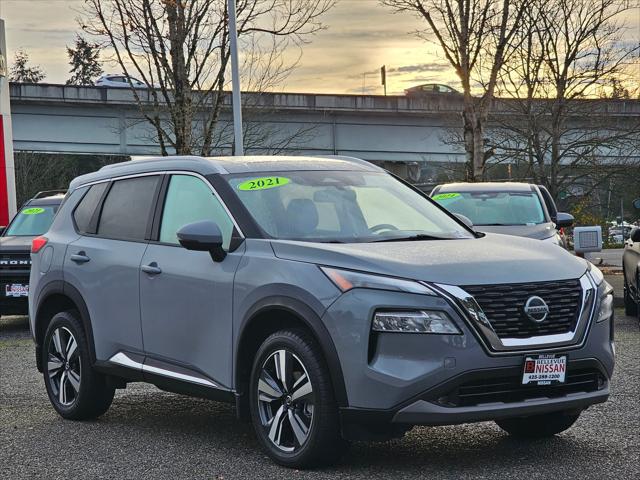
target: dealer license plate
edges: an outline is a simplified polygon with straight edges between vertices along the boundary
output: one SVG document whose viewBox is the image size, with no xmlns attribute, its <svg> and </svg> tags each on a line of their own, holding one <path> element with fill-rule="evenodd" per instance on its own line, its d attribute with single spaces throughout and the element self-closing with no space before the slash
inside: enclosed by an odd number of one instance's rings
<svg viewBox="0 0 640 480">
<path fill-rule="evenodd" d="M 27 297 L 29 292 L 29 285 L 25 284 L 12 284 L 5 284 L 5 297 Z"/>
<path fill-rule="evenodd" d="M 523 385 L 529 384 L 540 385 L 550 385 L 556 383 L 564 383 L 565 379 L 567 363 L 567 359 L 566 355 L 537 355 L 535 356 L 529 356 L 525 358 L 523 375 L 522 380 Z"/>
</svg>

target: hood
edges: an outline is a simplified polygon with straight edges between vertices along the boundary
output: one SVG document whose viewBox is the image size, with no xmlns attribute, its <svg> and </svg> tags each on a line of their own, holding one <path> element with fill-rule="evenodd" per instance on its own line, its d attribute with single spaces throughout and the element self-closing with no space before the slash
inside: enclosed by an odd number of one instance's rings
<svg viewBox="0 0 640 480">
<path fill-rule="evenodd" d="M 480 225 L 474 226 L 474 230 L 485 233 L 496 233 L 542 240 L 553 236 L 556 232 L 553 224 L 549 222 L 547 223 L 528 225 L 516 225 L 494 226 L 486 226 Z"/>
<path fill-rule="evenodd" d="M 574 256 L 556 245 L 528 239 L 496 234 L 487 234 L 483 238 L 427 241 L 338 244 L 313 243 L 277 240 L 272 242 L 274 253 L 279 258 L 424 281 L 454 285 L 477 285 L 551 281 L 580 278 L 588 268 L 584 260 Z"/>
<path fill-rule="evenodd" d="M 32 241 L 35 236 L 2 236 L 0 239 L 0 251 L 25 251 L 28 253 L 30 252 L 31 246 Z"/>
</svg>

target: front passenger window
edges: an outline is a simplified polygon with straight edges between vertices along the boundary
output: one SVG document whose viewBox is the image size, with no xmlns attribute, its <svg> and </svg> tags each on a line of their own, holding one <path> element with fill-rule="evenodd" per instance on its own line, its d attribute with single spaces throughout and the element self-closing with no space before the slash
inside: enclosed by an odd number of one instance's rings
<svg viewBox="0 0 640 480">
<path fill-rule="evenodd" d="M 207 220 L 215 222 L 219 227 L 223 236 L 223 249 L 228 249 L 233 229 L 232 221 L 221 203 L 207 184 L 199 178 L 188 175 L 173 175 L 170 181 L 166 197 L 161 224 L 159 240 L 164 243 L 178 244 L 177 231 L 182 227 L 190 223 Z"/>
</svg>

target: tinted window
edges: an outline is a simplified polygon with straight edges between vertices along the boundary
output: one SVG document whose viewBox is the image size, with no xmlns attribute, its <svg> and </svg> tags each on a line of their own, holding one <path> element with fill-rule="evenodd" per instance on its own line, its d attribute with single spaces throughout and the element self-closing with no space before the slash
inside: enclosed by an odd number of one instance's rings
<svg viewBox="0 0 640 480">
<path fill-rule="evenodd" d="M 215 222 L 221 230 L 223 235 L 223 247 L 228 249 L 233 229 L 233 223 L 222 205 L 209 186 L 200 179 L 196 177 L 184 175 L 175 175 L 171 178 L 167 194 L 161 223 L 160 238 L 161 242 L 178 244 L 176 232 L 185 225 L 198 221 L 209 220 Z"/>
<path fill-rule="evenodd" d="M 20 211 L 14 218 L 4 235 L 7 236 L 36 236 L 44 234 L 49 228 L 53 220 L 55 214 L 59 205 L 38 205 L 36 206 L 27 206 Z"/>
<path fill-rule="evenodd" d="M 102 236 L 113 238 L 135 240 L 144 240 L 147 227 L 154 204 L 156 190 L 160 180 L 160 176 L 147 176 L 121 180 L 114 182 L 104 202 L 101 214 L 97 233 Z"/>
<path fill-rule="evenodd" d="M 77 229 L 83 233 L 95 233 L 90 224 L 96 208 L 104 192 L 108 185 L 108 182 L 92 185 L 77 206 L 73 214 Z"/>
</svg>

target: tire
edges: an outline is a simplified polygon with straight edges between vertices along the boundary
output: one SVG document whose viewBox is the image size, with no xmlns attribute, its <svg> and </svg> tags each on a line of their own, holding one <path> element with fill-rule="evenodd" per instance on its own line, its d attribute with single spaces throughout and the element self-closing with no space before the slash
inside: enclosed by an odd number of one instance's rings
<svg viewBox="0 0 640 480">
<path fill-rule="evenodd" d="M 276 332 L 267 338 L 257 352 L 252 369 L 249 391 L 251 417 L 258 440 L 268 455 L 278 464 L 292 468 L 307 468 L 334 463 L 338 459 L 346 444 L 340 435 L 338 411 L 328 369 L 317 342 L 303 330 L 292 329 Z"/>
<path fill-rule="evenodd" d="M 496 421 L 497 425 L 512 436 L 524 438 L 541 438 L 553 436 L 570 428 L 576 422 L 580 415 L 566 412 L 554 412 L 552 413 L 523 417 L 505 419 Z"/>
<path fill-rule="evenodd" d="M 629 286 L 625 280 L 624 293 L 624 300 L 625 314 L 628 316 L 635 317 L 639 315 L 639 310 L 638 303 L 633 299 L 631 295 Z M 636 289 L 640 289 L 640 278 L 637 278 L 637 284 Z"/>
<path fill-rule="evenodd" d="M 83 328 L 75 311 L 57 313 L 52 319 L 47 329 L 42 347 L 42 367 L 46 389 L 50 400 L 54 408 L 63 418 L 73 420 L 84 420 L 95 419 L 107 411 L 113 400 L 115 389 L 109 386 L 104 376 L 94 371 L 91 367 L 88 344 Z"/>
</svg>

